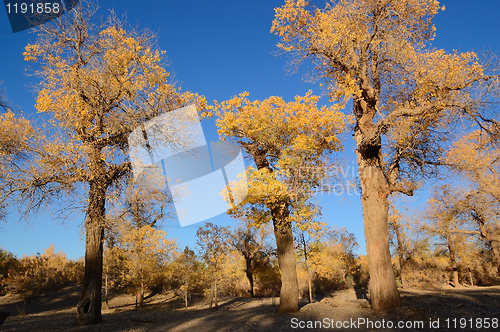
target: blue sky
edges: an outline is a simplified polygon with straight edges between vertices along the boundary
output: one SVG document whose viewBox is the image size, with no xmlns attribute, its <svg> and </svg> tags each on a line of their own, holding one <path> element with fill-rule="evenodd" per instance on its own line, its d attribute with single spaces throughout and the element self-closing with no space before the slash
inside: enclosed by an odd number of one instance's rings
<svg viewBox="0 0 500 332">
<path fill-rule="evenodd" d="M 286 100 L 292 100 L 295 95 L 304 95 L 310 88 L 317 94 L 321 93 L 319 85 L 305 82 L 304 76 L 310 64 L 304 63 L 299 72 L 289 76 L 285 70 L 287 60 L 286 56 L 275 56 L 277 37 L 270 33 L 275 7 L 282 5 L 285 1 L 242 1 L 238 0 L 220 1 L 161 1 L 100 0 L 98 15 L 106 16 L 112 7 L 118 15 L 127 14 L 129 23 L 158 32 L 159 47 L 165 50 L 176 78 L 183 88 L 206 96 L 208 100 L 225 100 L 244 91 L 250 92 L 250 99 L 263 99 L 273 95 L 281 96 Z M 454 49 L 465 51 L 473 50 L 479 53 L 484 49 L 498 53 L 500 46 L 499 1 L 488 1 L 449 0 L 440 2 L 447 7 L 434 18 L 438 34 L 432 45 L 450 52 Z M 31 219 L 29 223 L 19 222 L 17 214 L 11 214 L 0 230 L 0 246 L 18 256 L 34 254 L 54 244 L 56 251 L 63 250 L 71 259 L 85 255 L 82 228 L 83 217 L 80 213 L 62 224 L 47 214 L 40 214 Z M 27 66 L 22 57 L 23 48 L 30 40 L 34 41 L 36 36 L 26 31 L 13 34 L 8 24 L 7 14 L 2 6 L 0 10 L 0 78 L 12 105 L 29 117 L 35 115 L 35 96 L 30 90 L 29 85 L 37 83 L 37 78 L 25 76 Z M 317 196 L 323 208 L 323 219 L 331 226 L 345 227 L 355 234 L 361 246 L 359 252 L 364 253 L 364 238 L 360 198 L 356 195 L 328 195 Z M 196 230 L 199 224 L 181 228 L 177 222 L 165 222 L 164 227 L 170 237 L 178 238 L 178 247 L 194 247 Z M 354 142 L 349 134 L 345 140 L 345 152 L 341 156 L 349 168 L 350 178 L 355 177 Z M 203 129 L 208 140 L 217 138 L 213 121 L 202 121 Z M 409 202 L 417 211 L 426 199 L 426 191 L 420 191 Z M 235 220 L 223 215 L 208 220 L 223 225 L 235 224 Z"/>
</svg>

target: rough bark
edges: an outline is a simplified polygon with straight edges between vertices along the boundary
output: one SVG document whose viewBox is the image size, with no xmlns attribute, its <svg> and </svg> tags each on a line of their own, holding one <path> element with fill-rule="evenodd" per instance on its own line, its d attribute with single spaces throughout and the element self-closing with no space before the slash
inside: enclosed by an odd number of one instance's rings
<svg viewBox="0 0 500 332">
<path fill-rule="evenodd" d="M 454 286 L 457 288 L 463 287 L 462 286 L 459 282 L 458 270 L 458 266 L 455 252 L 453 242 L 451 239 L 451 235 L 448 231 L 447 238 L 447 244 L 449 252 L 450 258 L 450 262 L 452 269 Z"/>
<path fill-rule="evenodd" d="M 275 238 L 276 238 L 278 262 L 281 274 L 282 283 L 280 293 L 280 299 L 279 312 L 294 312 L 298 311 L 298 304 L 299 296 L 297 274 L 296 269 L 295 250 L 291 222 L 287 220 L 286 216 L 283 212 L 277 211 L 279 209 L 272 209 L 273 221 Z"/>
<path fill-rule="evenodd" d="M 289 207 L 286 202 L 283 208 L 276 206 L 271 208 L 271 214 L 273 222 L 273 227 L 276 240 L 278 263 L 281 274 L 282 284 L 281 283 L 279 312 L 294 312 L 298 311 L 299 292 L 296 267 L 295 250 L 291 221 L 287 220 L 289 215 Z M 271 169 L 265 155 L 265 151 L 260 150 L 249 144 L 242 144 L 252 156 L 256 165 L 259 170 L 264 168 Z"/>
<path fill-rule="evenodd" d="M 250 297 L 254 298 L 254 277 L 253 279 L 254 270 L 252 264 L 252 259 L 249 257 L 245 257 L 246 261 L 246 275 L 248 280 L 250 284 Z"/>
<path fill-rule="evenodd" d="M 85 224 L 86 236 L 85 270 L 82 294 L 77 307 L 77 324 L 81 325 L 94 324 L 98 323 L 102 321 L 101 312 L 101 298 L 103 259 L 104 226 L 105 216 L 105 200 L 106 190 L 104 186 L 97 182 L 93 181 L 90 183 L 89 196 L 89 207 L 87 219 Z"/>
<path fill-rule="evenodd" d="M 82 294 L 77 305 L 77 324 L 81 325 L 94 324 L 102 322 L 101 309 L 102 304 L 101 299 L 103 267 L 103 249 L 106 212 L 105 208 L 107 188 L 109 184 L 103 157 L 99 149 L 95 149 L 89 156 L 91 168 L 91 175 L 89 183 L 89 192 L 88 201 L 89 203 L 85 225 L 86 233 L 85 271 Z"/>
<path fill-rule="evenodd" d="M 364 142 L 364 136 L 358 128 L 355 133 L 355 137 L 357 145 L 357 155 L 358 167 L 362 192 L 362 203 L 364 219 L 364 226 L 367 252 L 370 276 L 370 294 L 373 310 L 386 310 L 400 305 L 400 301 L 391 260 L 389 245 L 388 214 L 389 206 L 388 197 L 389 193 L 387 181 L 383 172 L 381 164 L 382 159 L 380 142 L 371 144 Z"/>
<path fill-rule="evenodd" d="M 214 286 L 214 295 L 215 307 L 218 311 L 218 283 L 216 279 Z"/>
</svg>

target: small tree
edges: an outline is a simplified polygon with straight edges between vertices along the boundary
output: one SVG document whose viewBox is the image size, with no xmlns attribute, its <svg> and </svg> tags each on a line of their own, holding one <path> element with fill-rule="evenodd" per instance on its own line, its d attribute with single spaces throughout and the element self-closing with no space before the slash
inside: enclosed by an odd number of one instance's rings
<svg viewBox="0 0 500 332">
<path fill-rule="evenodd" d="M 204 260 L 208 267 L 208 273 L 211 283 L 210 307 L 212 304 L 212 293 L 214 300 L 215 308 L 218 309 L 218 289 L 219 283 L 223 276 L 223 271 L 222 266 L 224 265 L 229 249 L 229 227 L 221 227 L 207 222 L 204 226 L 198 229 L 196 234 L 197 238 L 197 245 Z"/>
<path fill-rule="evenodd" d="M 245 273 L 250 285 L 250 297 L 254 297 L 254 275 L 257 269 L 265 265 L 268 261 L 270 257 L 270 253 L 264 242 L 265 238 L 270 234 L 265 225 L 256 226 L 252 226 L 249 221 L 245 221 L 235 230 L 234 230 L 230 236 L 232 238 L 231 243 L 234 248 L 242 255 L 245 261 Z"/>
<path fill-rule="evenodd" d="M 145 289 L 151 289 L 164 273 L 169 264 L 173 259 L 173 254 L 176 249 L 176 244 L 174 240 L 167 239 L 165 231 L 153 228 L 152 226 L 147 225 L 138 228 L 133 226 L 125 227 L 121 233 L 118 245 L 122 250 L 126 258 L 125 265 L 127 273 L 125 278 L 133 287 L 136 294 L 136 306 L 142 307 L 143 303 Z"/>
<path fill-rule="evenodd" d="M 174 270 L 173 272 L 174 278 L 178 283 L 179 288 L 183 297 L 186 309 L 188 306 L 188 301 L 191 293 L 199 289 L 203 284 L 203 267 L 193 251 L 186 246 L 183 252 L 178 255 L 172 267 Z"/>
</svg>

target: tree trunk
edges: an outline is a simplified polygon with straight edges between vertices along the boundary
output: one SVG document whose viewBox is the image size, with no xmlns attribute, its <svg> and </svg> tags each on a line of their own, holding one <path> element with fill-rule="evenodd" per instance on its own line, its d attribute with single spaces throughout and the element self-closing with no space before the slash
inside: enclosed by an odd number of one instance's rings
<svg viewBox="0 0 500 332">
<path fill-rule="evenodd" d="M 108 274 L 106 270 L 105 279 L 105 298 L 106 308 L 109 309 L 108 296 Z M 107 268 L 106 269 L 107 271 Z"/>
<path fill-rule="evenodd" d="M 254 273 L 252 265 L 252 260 L 248 258 L 246 260 L 246 274 L 248 281 L 249 279 L 250 287 L 250 297 L 253 298 L 254 296 L 254 282 L 253 275 Z"/>
<path fill-rule="evenodd" d="M 389 244 L 388 215 L 389 204 L 388 199 L 389 192 L 387 181 L 383 172 L 381 164 L 381 149 L 380 144 L 374 144 L 362 146 L 363 136 L 358 128 L 355 133 L 355 137 L 357 144 L 357 151 L 358 169 L 362 192 L 362 202 L 367 255 L 368 259 L 370 276 L 370 293 L 373 310 L 386 310 L 400 305 L 400 300 L 392 265 Z"/>
<path fill-rule="evenodd" d="M 77 307 L 77 324 L 81 325 L 94 324 L 98 323 L 102 321 L 101 312 L 101 293 L 102 287 L 103 253 L 104 228 L 105 218 L 105 201 L 106 189 L 101 183 L 94 182 L 90 182 L 88 215 L 85 224 L 86 234 L 85 270 L 82 294 Z"/>
<path fill-rule="evenodd" d="M 278 263 L 281 274 L 282 282 L 280 293 L 280 301 L 279 312 L 294 312 L 298 311 L 299 292 L 296 267 L 295 250 L 291 222 L 287 220 L 289 215 L 289 208 L 286 202 L 283 208 L 278 204 L 271 208 L 271 212 L 277 248 Z M 265 168 L 272 171 L 265 157 L 265 151 L 258 150 L 249 145 L 244 145 L 247 150 L 252 156 L 256 165 L 259 170 Z"/>
<path fill-rule="evenodd" d="M 141 281 L 141 287 L 137 290 L 136 295 L 136 310 L 138 306 L 140 309 L 143 305 L 144 297 L 144 289 L 142 280 Z M 142 279 L 142 275 L 141 278 Z"/>
<path fill-rule="evenodd" d="M 215 307 L 218 311 L 218 295 L 217 280 L 215 281 L 214 290 L 214 295 Z"/>
<path fill-rule="evenodd" d="M 308 283 L 309 303 L 312 303 L 313 302 L 312 295 L 312 283 L 310 274 L 308 269 L 307 268 Z"/>
<path fill-rule="evenodd" d="M 299 296 L 295 252 L 291 222 L 287 220 L 288 214 L 287 206 L 286 208 L 285 206 L 286 212 L 279 211 L 279 208 L 273 208 L 272 211 L 275 239 L 276 238 L 278 262 L 281 273 L 282 283 L 280 293 L 280 299 L 279 312 L 294 312 L 298 311 L 298 304 Z"/>
<path fill-rule="evenodd" d="M 406 289 L 408 288 L 407 283 L 405 277 L 404 266 L 401 266 L 400 269 L 400 273 L 401 285 L 402 289 Z"/>
<path fill-rule="evenodd" d="M 456 261 L 456 257 L 454 247 L 451 238 L 452 235 L 448 231 L 447 236 L 447 244 L 450 256 L 450 263 L 452 268 L 453 274 L 453 278 L 454 286 L 457 288 L 463 287 L 462 286 L 459 282 L 458 269 L 458 265 Z"/>
<path fill-rule="evenodd" d="M 471 272 L 469 269 L 469 278 L 471 286 L 472 287 L 474 286 L 473 277 Z"/>
<path fill-rule="evenodd" d="M 86 238 L 85 265 L 85 270 L 82 294 L 77 305 L 77 315 L 76 322 L 80 325 L 95 324 L 102 321 L 101 310 L 102 303 L 101 296 L 102 287 L 104 228 L 106 220 L 106 212 L 105 208 L 108 183 L 104 159 L 99 149 L 94 149 L 89 155 L 90 165 L 91 169 L 90 174 L 88 204 L 87 217 L 85 222 Z"/>
</svg>

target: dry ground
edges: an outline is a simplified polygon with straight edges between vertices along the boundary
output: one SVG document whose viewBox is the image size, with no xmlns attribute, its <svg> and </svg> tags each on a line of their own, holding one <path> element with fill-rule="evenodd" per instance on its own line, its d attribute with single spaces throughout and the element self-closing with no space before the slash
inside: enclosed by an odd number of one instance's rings
<svg viewBox="0 0 500 332">
<path fill-rule="evenodd" d="M 257 299 L 243 298 L 225 298 L 220 302 L 219 310 L 209 309 L 207 303 L 202 299 L 193 299 L 191 307 L 185 310 L 182 302 L 171 295 L 157 295 L 147 299 L 144 308 L 135 311 L 134 298 L 128 295 L 119 295 L 109 301 L 110 309 L 103 309 L 103 323 L 97 325 L 84 327 L 75 326 L 75 305 L 78 301 L 79 287 L 73 285 L 61 289 L 41 298 L 25 302 L 15 295 L 0 296 L 0 312 L 10 312 L 10 316 L 0 328 L 0 331 L 140 331 L 193 331 L 197 332 L 214 331 L 324 331 L 329 329 L 292 327 L 292 322 L 305 324 L 309 321 L 328 319 L 336 321 L 357 321 L 361 319 L 369 320 L 374 324 L 391 321 L 396 322 L 401 321 L 408 322 L 423 321 L 424 327 L 385 329 L 356 324 L 347 329 L 343 328 L 333 330 L 360 331 L 491 331 L 500 329 L 488 329 L 474 327 L 470 328 L 470 318 L 500 318 L 500 286 L 488 287 L 472 287 L 460 289 L 445 289 L 425 290 L 415 289 L 401 290 L 402 307 L 387 313 L 375 312 L 369 308 L 366 294 L 361 290 L 355 292 L 354 290 L 337 292 L 312 304 L 301 303 L 300 312 L 291 314 L 277 314 L 278 299 L 272 298 Z M 440 322 L 440 329 L 429 328 L 429 319 Z M 466 318 L 467 329 L 460 329 L 460 318 Z M 446 329 L 446 318 L 450 319 L 450 328 Z M 453 328 L 453 318 L 457 319 L 457 328 Z"/>
</svg>

